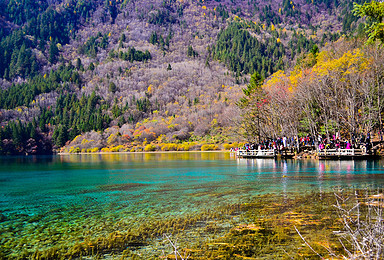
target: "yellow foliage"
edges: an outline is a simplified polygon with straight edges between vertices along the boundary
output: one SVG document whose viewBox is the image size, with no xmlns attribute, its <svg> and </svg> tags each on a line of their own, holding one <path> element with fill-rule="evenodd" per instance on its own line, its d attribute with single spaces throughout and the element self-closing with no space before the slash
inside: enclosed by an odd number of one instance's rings
<svg viewBox="0 0 384 260">
<path fill-rule="evenodd" d="M 294 87 L 295 88 L 296 88 L 298 84 L 300 77 L 301 79 L 303 75 L 303 71 L 301 70 L 294 70 L 293 72 L 292 70 L 290 77 L 289 75 L 290 84 L 291 82 L 291 87 L 288 89 L 292 92 Z"/>
<path fill-rule="evenodd" d="M 365 58 L 363 52 L 359 49 L 355 49 L 355 50 L 344 53 L 342 57 L 336 59 L 332 59 L 329 53 L 325 51 L 319 53 L 318 58 L 317 64 L 314 66 L 313 70 L 317 75 L 322 76 L 327 75 L 331 72 L 335 72 L 341 74 L 343 79 L 346 75 L 364 71 L 368 69 L 370 64 L 369 60 Z"/>
<path fill-rule="evenodd" d="M 85 144 L 90 142 L 92 142 L 86 139 L 83 139 L 81 142 L 81 144 Z"/>
<path fill-rule="evenodd" d="M 80 136 L 82 135 L 77 135 L 73 140 L 72 142 L 76 142 L 78 138 L 82 137 Z"/>
<path fill-rule="evenodd" d="M 212 144 L 206 144 L 201 146 L 201 151 L 209 151 L 218 150 L 218 145 Z"/>
<path fill-rule="evenodd" d="M 150 85 L 149 84 L 147 91 L 147 92 L 151 94 L 152 92 L 152 87 L 154 86 Z"/>
<path fill-rule="evenodd" d="M 145 146 L 144 151 L 148 152 L 151 151 L 155 151 L 156 150 L 156 146 L 152 145 L 153 144 L 149 144 Z"/>
<path fill-rule="evenodd" d="M 119 146 L 114 146 L 110 148 L 110 152 L 118 152 L 124 149 L 124 146 L 122 145 L 117 145 Z"/>
<path fill-rule="evenodd" d="M 233 144 L 224 143 L 223 146 L 224 150 L 231 150 L 229 149 L 234 148 Z"/>
<path fill-rule="evenodd" d="M 69 153 L 79 153 L 80 152 L 80 148 L 79 147 L 73 148 L 75 147 L 71 147 L 69 151 Z"/>
<path fill-rule="evenodd" d="M 97 147 L 93 148 L 91 150 L 92 153 L 95 153 L 99 151 L 99 148 Z"/>
<path fill-rule="evenodd" d="M 170 143 L 166 144 L 162 144 L 161 150 L 164 151 L 176 151 L 177 149 L 177 144 L 173 143 Z"/>
<path fill-rule="evenodd" d="M 179 151 L 189 151 L 190 147 L 188 144 L 178 144 L 177 149 Z"/>
<path fill-rule="evenodd" d="M 114 143 L 116 141 L 117 137 L 115 134 L 111 134 L 107 139 L 107 143 L 110 144 Z"/>
<path fill-rule="evenodd" d="M 285 75 L 284 71 L 280 70 L 270 76 L 268 81 L 265 82 L 264 87 L 266 89 L 268 89 L 272 87 L 277 84 L 283 83 L 286 79 L 286 75 Z"/>
</svg>

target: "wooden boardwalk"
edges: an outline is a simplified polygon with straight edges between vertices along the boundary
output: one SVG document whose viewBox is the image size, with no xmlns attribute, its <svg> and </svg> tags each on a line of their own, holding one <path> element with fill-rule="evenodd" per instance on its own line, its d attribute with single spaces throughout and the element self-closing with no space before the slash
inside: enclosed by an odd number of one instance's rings
<svg viewBox="0 0 384 260">
<path fill-rule="evenodd" d="M 268 149 L 264 150 L 238 150 L 235 155 L 239 158 L 287 158 L 293 158 L 295 154 L 295 153 L 289 150 L 279 151 L 278 151 L 274 149 Z"/>
<path fill-rule="evenodd" d="M 318 158 L 321 159 L 368 159 L 375 158 L 377 154 L 373 153 L 367 153 L 366 149 L 364 148 L 362 149 L 329 149 L 319 150 L 317 153 Z"/>
<path fill-rule="evenodd" d="M 236 154 L 238 158 L 275 158 L 276 156 L 276 151 L 273 149 L 270 149 L 266 150 L 237 150 Z"/>
<path fill-rule="evenodd" d="M 310 151 L 310 153 L 319 159 L 325 159 L 336 160 L 347 159 L 351 160 L 360 159 L 374 159 L 379 157 L 376 153 L 376 147 L 367 152 L 367 150 L 363 147 L 359 149 L 325 149 L 316 151 L 313 146 L 313 150 Z M 251 159 L 260 158 L 280 158 L 285 159 L 294 158 L 296 154 L 294 149 L 287 149 L 279 151 L 274 149 L 252 150 L 241 149 L 236 151 L 237 158 L 247 158 Z"/>
</svg>

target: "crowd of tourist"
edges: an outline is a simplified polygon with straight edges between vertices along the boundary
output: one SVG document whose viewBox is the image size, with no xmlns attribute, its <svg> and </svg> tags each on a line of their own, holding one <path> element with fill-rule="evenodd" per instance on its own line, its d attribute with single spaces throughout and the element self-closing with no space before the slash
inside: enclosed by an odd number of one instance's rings
<svg viewBox="0 0 384 260">
<path fill-rule="evenodd" d="M 244 145 L 243 149 L 248 151 L 251 150 L 264 150 L 273 149 L 279 151 L 290 150 L 299 151 L 303 148 L 310 149 L 324 150 L 325 149 L 352 149 L 365 148 L 368 152 L 372 147 L 371 133 L 364 134 L 360 134 L 352 133 L 349 139 L 341 138 L 339 132 L 329 136 L 319 134 L 317 137 L 309 135 L 302 137 L 287 137 L 285 136 L 277 138 L 270 138 L 265 140 L 258 143 L 248 143 Z M 383 135 L 380 131 L 378 135 L 382 142 Z"/>
</svg>

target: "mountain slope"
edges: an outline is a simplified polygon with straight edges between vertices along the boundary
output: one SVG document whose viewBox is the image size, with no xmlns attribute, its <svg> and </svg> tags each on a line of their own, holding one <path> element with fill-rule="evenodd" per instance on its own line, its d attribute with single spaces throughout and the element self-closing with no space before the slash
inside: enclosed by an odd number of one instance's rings
<svg viewBox="0 0 384 260">
<path fill-rule="evenodd" d="M 338 39 L 342 33 L 349 34 L 358 28 L 355 18 L 350 15 L 351 1 L 255 1 L 177 1 L 173 0 L 155 1 L 42 1 L 38 3 L 26 0 L 20 2 L 6 1 L 1 15 L 3 23 L 8 25 L 1 30 L 0 56 L 4 58 L 0 68 L 2 90 L 0 97 L 1 114 L 0 118 L 3 128 L 0 132 L 1 140 L 7 140 L 7 148 L 1 144 L 0 152 L 8 153 L 39 153 L 39 149 L 25 148 L 25 140 L 36 141 L 26 129 L 22 140 L 17 140 L 15 128 L 22 129 L 29 121 L 43 140 L 58 148 L 73 140 L 67 147 L 67 152 L 121 145 L 125 149 L 153 141 L 162 142 L 174 142 L 199 140 L 203 137 L 210 142 L 224 142 L 236 139 L 236 122 L 239 112 L 235 104 L 242 94 L 242 86 L 248 82 L 250 74 L 257 72 L 266 78 L 278 69 L 288 68 L 316 44 L 320 47 L 327 42 Z M 16 126 L 8 123 L 16 119 Z"/>
</svg>

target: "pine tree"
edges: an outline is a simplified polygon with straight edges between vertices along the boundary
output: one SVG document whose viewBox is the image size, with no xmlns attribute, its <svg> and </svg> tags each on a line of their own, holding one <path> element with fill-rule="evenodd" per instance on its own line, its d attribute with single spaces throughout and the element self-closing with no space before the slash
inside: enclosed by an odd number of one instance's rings
<svg viewBox="0 0 384 260">
<path fill-rule="evenodd" d="M 117 86 L 114 84 L 116 83 L 110 82 L 109 87 L 109 91 L 113 93 L 115 93 L 117 90 Z"/>
<path fill-rule="evenodd" d="M 81 70 L 80 69 L 82 65 L 81 60 L 82 59 L 78 58 L 76 60 L 76 65 L 75 66 L 77 70 Z"/>
<path fill-rule="evenodd" d="M 91 62 L 89 65 L 88 69 L 92 71 L 96 68 L 95 67 L 93 63 Z"/>
<path fill-rule="evenodd" d="M 57 57 L 59 53 L 59 52 L 56 42 L 51 42 L 49 50 L 49 56 L 48 61 L 52 64 L 53 64 L 57 61 Z"/>
</svg>

